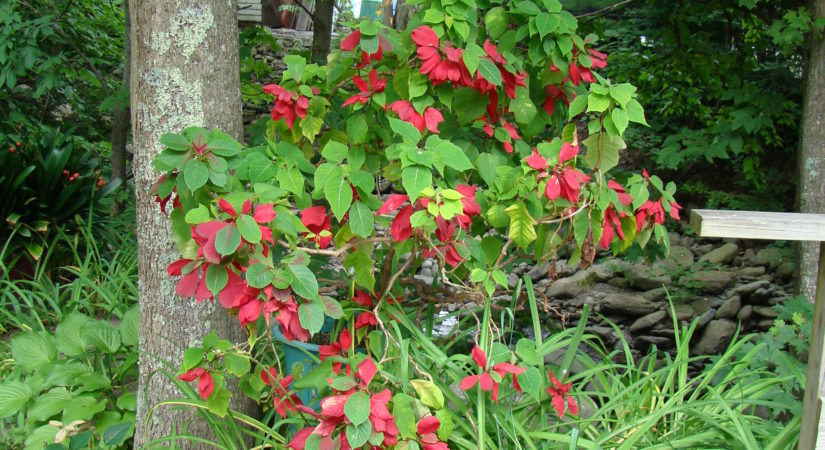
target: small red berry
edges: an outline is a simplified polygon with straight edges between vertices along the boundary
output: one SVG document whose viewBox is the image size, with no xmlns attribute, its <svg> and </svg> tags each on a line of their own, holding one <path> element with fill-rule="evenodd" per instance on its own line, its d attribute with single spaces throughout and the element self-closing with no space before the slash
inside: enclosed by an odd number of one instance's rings
<svg viewBox="0 0 825 450">
<path fill-rule="evenodd" d="M 65 168 L 62 172 L 63 175 L 65 176 L 69 176 L 69 174 L 68 170 L 65 170 Z"/>
<path fill-rule="evenodd" d="M 22 145 L 20 141 L 18 141 L 17 140 L 16 145 L 18 148 L 22 146 L 20 145 Z"/>
</svg>

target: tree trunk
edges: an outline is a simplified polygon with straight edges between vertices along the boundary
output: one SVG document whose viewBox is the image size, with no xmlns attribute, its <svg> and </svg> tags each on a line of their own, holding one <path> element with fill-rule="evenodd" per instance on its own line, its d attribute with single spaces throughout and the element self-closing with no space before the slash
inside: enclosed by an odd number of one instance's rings
<svg viewBox="0 0 825 450">
<path fill-rule="evenodd" d="M 129 103 L 118 100 L 115 105 L 113 116 L 113 125 L 111 141 L 111 154 L 110 159 L 112 180 L 119 179 L 125 184 L 127 175 L 126 152 L 126 146 L 130 123 L 129 118 Z M 122 83 L 119 92 L 129 91 L 130 72 L 130 33 L 131 27 L 130 20 L 129 1 L 127 0 L 122 4 L 125 12 L 124 45 L 124 59 Z M 121 202 L 115 201 L 113 213 L 116 214 L 122 211 L 123 207 Z"/>
<path fill-rule="evenodd" d="M 804 92 L 798 156 L 799 183 L 797 193 L 798 211 L 808 213 L 825 213 L 825 41 L 817 30 L 810 30 L 808 38 L 805 65 L 805 88 Z M 819 247 L 817 243 L 803 242 L 798 246 L 797 257 L 799 270 L 798 291 L 812 301 L 815 296 Z M 814 19 L 825 16 L 825 0 L 811 0 L 809 4 Z"/>
<path fill-rule="evenodd" d="M 242 125 L 236 0 L 143 0 L 131 2 L 131 114 L 133 129 L 134 163 L 137 220 L 140 324 L 138 397 L 135 448 L 143 448 L 153 439 L 168 435 L 174 429 L 198 436 L 211 436 L 208 427 L 193 409 L 173 410 L 168 407 L 152 408 L 161 401 L 183 395 L 160 371 L 167 370 L 174 373 L 180 365 L 185 347 L 200 344 L 203 336 L 211 330 L 223 338 L 239 342 L 245 339 L 241 326 L 225 310 L 211 302 L 198 305 L 194 299 L 181 299 L 174 293 L 174 280 L 166 274 L 166 266 L 180 255 L 171 238 L 170 222 L 155 202 L 149 190 L 160 175 L 153 170 L 152 160 L 162 149 L 159 139 L 165 132 L 178 132 L 189 125 L 219 128 L 238 139 L 242 138 Z M 254 411 L 254 405 L 234 389 L 232 408 L 248 414 Z"/>
<path fill-rule="evenodd" d="M 334 5 L 334 0 L 315 0 L 315 9 L 313 15 L 313 31 L 312 54 L 312 61 L 321 65 L 326 64 L 327 57 L 330 51 L 330 47 L 332 28 L 332 20 Z"/>
</svg>

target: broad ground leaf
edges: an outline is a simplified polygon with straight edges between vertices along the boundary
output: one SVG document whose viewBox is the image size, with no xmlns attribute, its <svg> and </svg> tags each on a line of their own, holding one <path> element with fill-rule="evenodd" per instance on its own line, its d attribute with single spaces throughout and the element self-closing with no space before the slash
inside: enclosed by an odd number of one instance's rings
<svg viewBox="0 0 825 450">
<path fill-rule="evenodd" d="M 31 389 L 24 383 L 17 381 L 7 381 L 4 383 L 0 384 L 0 418 L 9 417 L 15 414 L 28 402 L 32 395 Z"/>
<path fill-rule="evenodd" d="M 56 328 L 55 336 L 57 341 L 57 347 L 59 351 L 69 356 L 74 356 L 86 353 L 86 343 L 83 338 L 82 328 L 90 319 L 85 315 L 78 313 L 71 313 L 63 318 Z"/>
<path fill-rule="evenodd" d="M 540 401 L 541 390 L 542 386 L 542 376 L 538 369 L 534 367 L 527 367 L 525 371 L 517 376 L 519 383 L 523 390 L 536 400 L 536 402 Z"/>
<path fill-rule="evenodd" d="M 13 337 L 11 341 L 11 350 L 14 363 L 25 371 L 35 371 L 45 364 L 55 359 L 57 355 L 57 348 L 53 339 L 49 335 L 42 333 L 29 332 L 19 334 Z"/>
</svg>

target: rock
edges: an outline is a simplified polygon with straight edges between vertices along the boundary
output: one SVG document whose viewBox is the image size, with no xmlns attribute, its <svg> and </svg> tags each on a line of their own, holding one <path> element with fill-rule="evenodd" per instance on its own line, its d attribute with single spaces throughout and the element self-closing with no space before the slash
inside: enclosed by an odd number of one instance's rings
<svg viewBox="0 0 825 450">
<path fill-rule="evenodd" d="M 788 280 L 792 278 L 794 274 L 795 268 L 795 264 L 791 262 L 785 262 L 781 264 L 776 268 L 776 275 L 784 280 Z"/>
<path fill-rule="evenodd" d="M 671 247 L 680 245 L 681 239 L 681 235 L 678 233 L 672 232 L 668 232 L 668 236 L 670 241 Z"/>
<path fill-rule="evenodd" d="M 772 270 L 776 269 L 781 264 L 789 260 L 788 251 L 779 247 L 769 246 L 762 249 L 755 255 L 754 260 L 755 265 L 765 266 Z"/>
<path fill-rule="evenodd" d="M 743 322 L 749 319 L 752 314 L 754 308 L 750 305 L 745 305 L 747 306 L 742 307 L 737 314 L 737 320 Z"/>
<path fill-rule="evenodd" d="M 659 323 L 667 318 L 667 312 L 659 310 L 646 315 L 636 320 L 629 328 L 630 332 L 635 333 L 650 328 Z"/>
<path fill-rule="evenodd" d="M 638 263 L 630 266 L 625 270 L 625 275 L 630 284 L 642 290 L 649 290 L 662 287 L 664 285 L 668 285 L 671 281 L 671 277 L 663 263 L 659 263 L 652 266 L 645 264 Z"/>
<path fill-rule="evenodd" d="M 711 309 L 702 314 L 699 318 L 697 326 L 698 328 L 702 328 L 706 326 L 714 317 L 715 313 L 715 310 Z"/>
<path fill-rule="evenodd" d="M 716 319 L 710 321 L 705 328 L 699 341 L 691 350 L 694 355 L 710 355 L 720 353 L 729 343 L 737 329 L 737 323 L 726 319 Z"/>
<path fill-rule="evenodd" d="M 671 313 L 675 312 L 677 321 L 686 321 L 691 319 L 694 314 L 694 310 L 688 305 L 682 304 L 677 305 L 673 305 L 673 312 L 669 309 L 667 310 L 667 314 L 672 317 Z"/>
<path fill-rule="evenodd" d="M 507 277 L 509 289 L 515 289 L 517 285 L 520 278 L 516 273 L 510 273 Z"/>
<path fill-rule="evenodd" d="M 615 270 L 615 265 L 609 262 L 600 263 L 592 265 L 589 269 L 593 271 L 595 275 L 597 281 L 602 282 L 606 281 L 610 279 L 614 276 Z"/>
<path fill-rule="evenodd" d="M 756 277 L 765 274 L 766 270 L 765 267 L 759 266 L 752 267 L 745 267 L 740 271 L 740 275 L 744 277 Z"/>
<path fill-rule="evenodd" d="M 534 282 L 535 282 L 546 277 L 548 273 L 551 263 L 546 263 L 539 265 L 534 267 L 527 272 L 528 277 Z"/>
<path fill-rule="evenodd" d="M 641 350 L 646 351 L 653 345 L 660 349 L 667 349 L 671 348 L 675 345 L 672 340 L 666 337 L 658 336 L 650 336 L 645 335 L 634 338 L 634 347 Z"/>
<path fill-rule="evenodd" d="M 742 300 L 746 300 L 758 289 L 770 285 L 770 282 L 764 280 L 760 280 L 749 283 L 743 285 L 737 286 L 730 291 L 730 295 L 739 295 Z"/>
<path fill-rule="evenodd" d="M 615 294 L 606 296 L 600 304 L 602 311 L 609 313 L 614 313 L 623 315 L 640 316 L 654 312 L 658 309 L 656 304 L 637 294 Z"/>
<path fill-rule="evenodd" d="M 739 251 L 738 245 L 731 243 L 727 243 L 703 255 L 699 260 L 701 262 L 707 262 L 713 264 L 726 264 L 731 262 Z"/>
<path fill-rule="evenodd" d="M 672 270 L 680 268 L 684 269 L 690 266 L 694 263 L 694 255 L 688 248 L 680 246 L 672 246 L 669 255 L 662 263 L 663 264 Z"/>
<path fill-rule="evenodd" d="M 708 244 L 695 245 L 691 248 L 696 254 L 702 256 L 708 253 L 713 250 L 713 245 L 708 243 Z"/>
<path fill-rule="evenodd" d="M 597 280 L 597 275 L 590 267 L 589 269 L 580 271 L 567 278 L 562 278 L 554 281 L 546 291 L 547 297 L 560 298 L 570 298 L 575 297 L 586 292 L 590 286 L 594 284 Z"/>
<path fill-rule="evenodd" d="M 695 300 L 688 305 L 693 311 L 695 315 L 701 315 L 711 309 L 711 305 L 708 299 L 704 298 L 700 298 Z"/>
<path fill-rule="evenodd" d="M 762 319 L 756 323 L 756 327 L 761 330 L 768 330 L 773 327 L 775 323 L 773 319 Z"/>
<path fill-rule="evenodd" d="M 628 288 L 630 287 L 630 283 L 624 278 L 620 278 L 616 277 L 618 278 L 611 278 L 611 279 L 607 281 L 607 283 L 623 290 Z"/>
<path fill-rule="evenodd" d="M 741 307 L 741 299 L 738 295 L 734 295 L 723 302 L 721 306 L 717 310 L 713 318 L 720 319 L 731 319 L 736 316 Z"/>
<path fill-rule="evenodd" d="M 765 285 L 767 286 L 761 287 L 752 293 L 750 297 L 750 303 L 755 304 L 769 304 L 769 300 L 776 297 L 781 291 L 777 286 L 773 285 Z"/>
<path fill-rule="evenodd" d="M 704 292 L 714 294 L 722 293 L 726 289 L 734 284 L 735 280 L 735 275 L 732 271 L 714 270 L 704 270 L 682 276 L 680 283 L 687 286 L 694 286 Z"/>
<path fill-rule="evenodd" d="M 595 334 L 607 345 L 611 345 L 618 340 L 618 335 L 615 330 L 611 327 L 603 326 L 592 326 L 587 329 Z"/>
<path fill-rule="evenodd" d="M 773 308 L 766 306 L 753 306 L 753 312 L 760 316 L 767 318 L 774 319 L 779 315 Z"/>
<path fill-rule="evenodd" d="M 642 293 L 641 295 L 647 299 L 651 301 L 659 301 L 665 299 L 667 295 L 667 291 L 663 288 L 659 287 L 661 288 L 652 289 Z"/>
</svg>

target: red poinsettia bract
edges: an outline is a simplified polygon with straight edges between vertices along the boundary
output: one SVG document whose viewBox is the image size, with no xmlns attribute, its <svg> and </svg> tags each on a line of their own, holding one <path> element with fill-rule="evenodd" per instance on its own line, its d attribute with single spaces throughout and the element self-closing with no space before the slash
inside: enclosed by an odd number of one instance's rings
<svg viewBox="0 0 825 450">
<path fill-rule="evenodd" d="M 410 102 L 403 100 L 398 100 L 390 104 L 389 108 L 398 115 L 399 119 L 408 122 L 417 128 L 419 132 L 423 132 L 425 128 L 429 131 L 435 134 L 439 134 L 438 125 L 444 121 L 443 115 L 437 109 L 430 107 L 425 108 L 423 114 L 419 114 Z"/>
<path fill-rule="evenodd" d="M 391 46 L 385 38 L 379 34 L 379 43 L 378 48 L 375 53 L 370 54 L 362 50 L 360 62 L 356 65 L 356 69 L 360 69 L 365 67 L 372 61 L 381 61 L 383 58 L 383 54 L 384 48 L 391 50 Z M 362 35 L 361 30 L 355 30 L 341 40 L 340 49 L 343 51 L 353 51 L 360 43 Z"/>
<path fill-rule="evenodd" d="M 451 43 L 445 43 L 443 49 L 440 45 L 438 36 L 434 30 L 427 26 L 421 26 L 412 31 L 411 37 L 417 48 L 417 56 L 422 62 L 420 73 L 427 76 L 435 87 L 449 80 L 455 87 L 472 85 L 472 78 L 462 59 L 463 51 L 454 47 Z"/>
<path fill-rule="evenodd" d="M 417 432 L 419 436 L 419 440 L 422 450 L 450 450 L 446 443 L 440 441 L 436 435 L 437 431 L 440 426 L 440 422 L 438 418 L 434 416 L 425 416 L 417 423 Z"/>
<path fill-rule="evenodd" d="M 578 406 L 574 398 L 569 396 L 569 392 L 571 387 L 571 383 L 563 384 L 558 380 L 555 377 L 551 369 L 549 371 L 549 375 L 553 386 L 547 388 L 547 392 L 552 396 L 552 403 L 560 419 L 565 415 L 565 403 L 569 412 L 574 415 L 578 415 Z"/>
<path fill-rule="evenodd" d="M 270 84 L 263 87 L 264 92 L 274 96 L 275 103 L 271 112 L 272 119 L 277 121 L 283 118 L 290 129 L 292 129 L 296 118 L 301 118 L 305 117 L 309 106 L 309 99 L 306 97 L 295 92 L 291 92 L 276 84 Z"/>
<path fill-rule="evenodd" d="M 294 378 L 293 374 L 279 379 L 277 372 L 273 366 L 266 370 L 262 370 L 260 374 L 261 378 L 266 385 L 271 387 L 274 399 L 274 409 L 282 418 L 286 418 L 286 412 L 290 411 L 294 412 L 299 411 L 313 416 L 317 415 L 314 410 L 304 405 L 296 393 L 289 391 L 289 386 Z"/>
<path fill-rule="evenodd" d="M 498 363 L 487 369 L 487 358 L 483 350 L 476 345 L 471 352 L 474 361 L 482 371 L 482 373 L 464 377 L 460 383 L 460 389 L 466 391 L 478 383 L 479 387 L 485 392 L 492 391 L 491 397 L 494 402 L 498 402 L 499 383 L 494 380 L 490 373 L 491 370 L 496 372 L 502 380 L 509 372 L 513 377 L 513 385 L 515 389 L 521 392 L 516 376 L 522 373 L 527 369 L 505 362 Z"/>
<path fill-rule="evenodd" d="M 549 162 L 534 149 L 533 153 L 524 160 L 533 169 L 540 171 L 537 178 L 540 180 L 549 176 L 545 189 L 545 196 L 549 199 L 554 201 L 560 197 L 565 199 L 572 203 L 577 203 L 579 194 L 579 187 L 590 180 L 590 177 L 576 169 L 565 165 L 566 162 L 572 160 L 578 153 L 579 147 L 566 142 L 562 144 L 559 155 L 559 164 L 550 172 L 547 171 Z"/>
<path fill-rule="evenodd" d="M 207 400 L 214 390 L 214 381 L 210 373 L 205 369 L 198 367 L 186 371 L 177 378 L 186 382 L 190 382 L 196 379 L 198 380 L 198 391 L 200 396 L 203 400 Z"/>
<path fill-rule="evenodd" d="M 313 241 L 322 249 L 328 248 L 332 240 L 331 227 L 331 221 L 332 215 L 327 213 L 324 206 L 319 205 L 307 208 L 301 211 L 301 222 L 309 231 L 309 233 L 305 233 L 304 237 Z"/>
<path fill-rule="evenodd" d="M 357 75 L 353 75 L 353 82 L 360 91 L 343 102 L 342 107 L 345 107 L 356 103 L 365 104 L 369 101 L 373 94 L 383 92 L 386 86 L 386 78 L 379 78 L 375 69 L 372 69 L 369 73 L 368 78 L 369 82 Z"/>
</svg>

